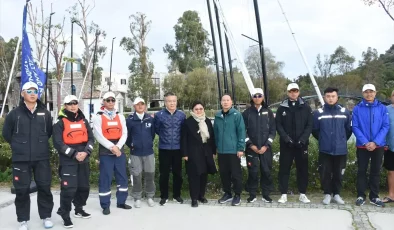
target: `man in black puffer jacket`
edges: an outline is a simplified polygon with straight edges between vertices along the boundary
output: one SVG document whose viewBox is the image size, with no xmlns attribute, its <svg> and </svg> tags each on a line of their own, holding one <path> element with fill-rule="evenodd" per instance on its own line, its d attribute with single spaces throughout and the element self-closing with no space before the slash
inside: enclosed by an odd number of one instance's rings
<svg viewBox="0 0 394 230">
<path fill-rule="evenodd" d="M 29 195 L 32 170 L 38 191 L 37 199 L 39 215 L 43 220 L 45 228 L 52 228 L 54 223 L 50 220 L 53 207 L 53 197 L 50 189 L 51 183 L 51 171 L 49 159 L 49 143 L 48 141 L 52 134 L 52 119 L 50 113 L 38 99 L 38 87 L 36 83 L 28 82 L 23 85 L 21 94 L 23 98 L 18 107 L 13 110 L 7 115 L 2 132 L 3 137 L 11 146 L 12 151 L 13 183 L 16 195 L 15 203 L 18 223 L 20 222 L 20 229 L 28 229 L 27 223 L 30 219 L 30 195 Z"/>
<path fill-rule="evenodd" d="M 89 178 L 90 173 L 89 158 L 93 150 L 94 138 L 91 128 L 83 113 L 78 107 L 78 98 L 73 95 L 67 95 L 64 100 L 64 109 L 60 110 L 58 119 L 53 128 L 53 143 L 59 154 L 60 165 L 59 170 L 61 181 L 60 206 L 57 212 L 63 219 L 64 227 L 69 228 L 73 227 L 70 217 L 71 205 L 72 201 L 75 208 L 75 217 L 80 218 L 90 218 L 91 215 L 85 212 L 83 208 L 86 204 L 89 194 L 90 187 Z"/>
<path fill-rule="evenodd" d="M 246 189 L 251 196 L 247 199 L 248 203 L 256 202 L 256 194 L 258 186 L 258 172 L 260 166 L 261 180 L 261 184 L 263 199 L 266 203 L 271 203 L 272 200 L 269 196 L 270 192 L 273 191 L 273 183 L 271 175 L 272 165 L 272 158 L 273 158 L 271 146 L 276 135 L 275 120 L 272 111 L 264 105 L 264 96 L 262 88 L 255 88 L 252 94 L 252 106 L 243 112 L 243 117 L 246 129 L 246 156 L 248 171 L 248 180 L 246 185 Z"/>
</svg>

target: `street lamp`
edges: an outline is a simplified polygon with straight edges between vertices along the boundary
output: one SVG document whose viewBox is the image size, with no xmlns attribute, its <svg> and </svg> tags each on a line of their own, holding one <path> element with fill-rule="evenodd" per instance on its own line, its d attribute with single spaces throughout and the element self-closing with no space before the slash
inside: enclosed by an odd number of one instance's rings
<svg viewBox="0 0 394 230">
<path fill-rule="evenodd" d="M 111 87 L 112 81 L 111 83 L 112 71 L 112 65 L 113 53 L 113 49 L 114 41 L 116 38 L 115 36 L 112 40 L 111 56 L 110 67 L 110 76 L 108 84 L 109 88 L 109 91 L 111 91 Z"/>
</svg>

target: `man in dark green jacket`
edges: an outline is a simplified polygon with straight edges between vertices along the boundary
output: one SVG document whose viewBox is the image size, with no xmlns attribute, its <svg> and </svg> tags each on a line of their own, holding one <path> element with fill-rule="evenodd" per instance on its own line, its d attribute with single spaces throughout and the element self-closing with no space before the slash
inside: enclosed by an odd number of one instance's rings
<svg viewBox="0 0 394 230">
<path fill-rule="evenodd" d="M 235 206 L 239 205 L 241 201 L 240 195 L 242 191 L 242 172 L 240 163 L 240 159 L 243 155 L 245 148 L 245 138 L 246 134 L 244 121 L 241 113 L 232 107 L 232 100 L 230 95 L 226 94 L 223 95 L 221 100 L 222 110 L 215 115 L 214 128 L 215 139 L 218 152 L 219 171 L 223 187 L 224 195 L 218 202 L 222 204 L 232 200 L 232 205 Z M 235 195 L 233 199 L 231 189 L 231 181 L 233 181 L 233 186 Z"/>
</svg>

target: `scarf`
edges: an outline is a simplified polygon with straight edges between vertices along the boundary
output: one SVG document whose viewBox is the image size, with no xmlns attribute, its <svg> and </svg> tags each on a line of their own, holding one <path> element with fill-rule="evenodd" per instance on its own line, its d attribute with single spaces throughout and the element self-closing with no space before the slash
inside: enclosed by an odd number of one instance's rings
<svg viewBox="0 0 394 230">
<path fill-rule="evenodd" d="M 207 125 L 205 121 L 206 119 L 205 113 L 199 116 L 194 113 L 195 112 L 190 112 L 190 113 L 197 122 L 199 127 L 199 131 L 198 132 L 200 133 L 202 140 L 203 143 L 207 143 L 207 141 L 210 137 Z"/>
</svg>

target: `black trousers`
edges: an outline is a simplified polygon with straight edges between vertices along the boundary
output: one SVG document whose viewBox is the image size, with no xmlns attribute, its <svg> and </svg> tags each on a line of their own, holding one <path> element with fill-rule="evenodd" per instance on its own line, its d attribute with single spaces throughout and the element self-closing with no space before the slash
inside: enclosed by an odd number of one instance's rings
<svg viewBox="0 0 394 230">
<path fill-rule="evenodd" d="M 260 167 L 260 184 L 262 191 L 262 195 L 269 195 L 273 190 L 273 182 L 271 174 L 272 166 L 272 153 L 271 149 L 267 149 L 267 151 L 263 154 L 258 154 L 247 152 L 246 155 L 247 164 L 248 172 L 248 179 L 246 185 L 246 191 L 248 191 L 250 195 L 256 196 L 258 187 L 258 182 L 259 181 L 258 172 Z"/>
<path fill-rule="evenodd" d="M 90 166 L 88 162 L 87 163 L 72 165 L 61 165 L 59 168 L 59 174 L 61 178 L 60 206 L 57 212 L 60 215 L 64 218 L 70 217 L 70 212 L 72 208 L 71 203 L 73 203 L 75 207 L 75 212 L 82 211 L 82 207 L 86 205 L 86 202 L 89 196 L 90 186 L 89 178 L 90 176 Z"/>
<path fill-rule="evenodd" d="M 37 185 L 37 202 L 39 215 L 41 219 L 50 218 L 54 205 L 53 201 L 53 197 L 50 189 L 51 187 L 51 171 L 50 164 L 49 160 L 40 160 L 42 161 L 24 162 L 13 162 L 13 184 L 15 188 L 16 195 L 15 202 L 17 218 L 18 222 L 26 221 L 30 220 L 30 196 L 29 192 L 30 190 L 31 176 L 33 171 L 34 179 Z"/>
<path fill-rule="evenodd" d="M 224 193 L 232 194 L 231 191 L 231 183 L 233 184 L 233 188 L 234 192 L 236 195 L 240 195 L 242 191 L 242 171 L 240 163 L 240 159 L 238 158 L 237 154 L 223 154 L 219 153 L 218 156 L 218 162 L 220 175 Z"/>
<path fill-rule="evenodd" d="M 168 191 L 169 175 L 172 170 L 173 177 L 173 197 L 180 197 L 181 193 L 182 181 L 183 183 L 182 176 L 182 155 L 180 150 L 169 150 L 159 149 L 159 170 L 160 176 L 159 181 L 161 196 L 162 199 L 168 199 L 169 196 Z"/>
<path fill-rule="evenodd" d="M 324 194 L 328 194 L 339 195 L 342 187 L 342 180 L 346 167 L 347 155 L 336 155 L 336 156 L 324 153 L 319 153 L 319 170 L 321 179 L 321 183 L 324 193 Z"/>
<path fill-rule="evenodd" d="M 196 200 L 205 197 L 206 188 L 208 175 L 205 172 L 204 174 L 198 175 L 188 175 L 189 186 L 190 196 L 192 200 Z"/>
<path fill-rule="evenodd" d="M 369 151 L 366 149 L 357 148 L 356 155 L 357 153 L 357 164 L 358 168 L 357 175 L 357 196 L 360 197 L 366 198 L 365 191 L 369 185 L 370 191 L 369 195 L 369 199 L 378 198 L 379 196 L 379 186 L 381 170 L 384 152 L 384 148 L 377 148 L 373 151 Z M 371 163 L 369 177 L 369 183 L 367 181 L 367 175 L 368 164 L 371 159 Z"/>
<path fill-rule="evenodd" d="M 288 190 L 288 185 L 290 174 L 292 164 L 295 159 L 297 175 L 297 182 L 299 193 L 305 194 L 307 189 L 308 181 L 308 148 L 306 145 L 303 149 L 291 148 L 281 144 L 280 148 L 279 167 L 279 174 L 278 174 L 280 190 L 281 194 L 287 194 Z"/>
</svg>

